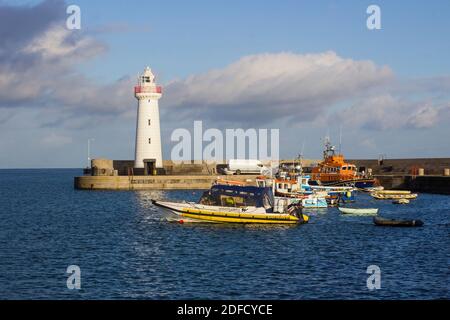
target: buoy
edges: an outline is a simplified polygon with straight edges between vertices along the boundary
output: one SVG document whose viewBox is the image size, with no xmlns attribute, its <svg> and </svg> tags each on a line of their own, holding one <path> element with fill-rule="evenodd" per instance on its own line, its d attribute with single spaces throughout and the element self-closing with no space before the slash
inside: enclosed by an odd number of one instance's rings
<svg viewBox="0 0 450 320">
<path fill-rule="evenodd" d="M 184 220 L 179 220 L 179 223 L 182 224 L 184 223 Z"/>
</svg>

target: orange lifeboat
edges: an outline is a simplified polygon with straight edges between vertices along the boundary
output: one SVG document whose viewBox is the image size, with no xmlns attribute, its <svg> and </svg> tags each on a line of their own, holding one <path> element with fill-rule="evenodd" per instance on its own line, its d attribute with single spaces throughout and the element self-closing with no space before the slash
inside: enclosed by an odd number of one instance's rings
<svg viewBox="0 0 450 320">
<path fill-rule="evenodd" d="M 369 188 L 376 185 L 376 180 L 374 179 L 364 177 L 363 174 L 358 173 L 357 167 L 355 165 L 345 162 L 343 154 L 336 154 L 335 149 L 327 139 L 325 145 L 325 149 L 323 153 L 323 161 L 318 164 L 317 166 L 312 169 L 310 184 L 325 185 L 352 185 L 359 188 Z"/>
</svg>

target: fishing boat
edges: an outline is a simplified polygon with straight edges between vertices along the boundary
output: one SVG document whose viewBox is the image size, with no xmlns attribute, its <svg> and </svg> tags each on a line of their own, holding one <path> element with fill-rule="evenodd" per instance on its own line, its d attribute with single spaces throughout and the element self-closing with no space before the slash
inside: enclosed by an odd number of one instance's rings
<svg viewBox="0 0 450 320">
<path fill-rule="evenodd" d="M 272 184 L 274 195 L 282 197 L 303 198 L 308 196 L 308 195 L 312 194 L 312 190 L 310 189 L 308 184 L 308 189 L 303 188 L 301 183 L 295 178 L 289 179 L 275 178 Z"/>
<path fill-rule="evenodd" d="M 203 194 L 199 202 L 174 202 L 168 201 L 152 200 L 153 204 L 179 217 L 181 222 L 188 222 L 192 221 L 199 222 L 230 223 L 248 223 L 271 224 L 298 224 L 308 222 L 308 216 L 303 214 L 299 205 L 293 204 L 283 208 L 283 212 L 276 212 L 272 189 L 267 187 L 248 186 L 217 184 Z"/>
<path fill-rule="evenodd" d="M 295 180 L 297 183 L 287 183 L 290 181 L 283 181 L 275 178 L 274 188 L 274 192 L 277 198 L 285 198 L 296 199 L 296 202 L 300 204 L 304 208 L 327 208 L 328 206 L 327 199 L 329 196 L 328 192 L 326 191 L 311 190 L 308 184 L 302 184 L 301 182 L 304 178 L 300 176 Z M 287 185 L 290 188 L 286 188 Z"/>
<path fill-rule="evenodd" d="M 310 176 L 301 173 L 296 175 L 273 178 L 264 177 L 257 177 L 256 181 L 258 186 L 263 187 L 271 186 L 276 198 L 285 199 L 296 199 L 289 202 L 301 203 L 302 207 L 307 208 L 327 208 L 325 207 L 336 205 L 340 202 L 345 203 L 354 202 L 355 200 L 354 193 L 355 187 L 315 186 L 310 186 L 309 183 Z"/>
<path fill-rule="evenodd" d="M 380 226 L 399 227 L 418 227 L 423 226 L 423 222 L 420 220 L 404 220 L 388 219 L 379 217 L 375 217 L 374 216 L 373 221 L 376 226 Z"/>
<path fill-rule="evenodd" d="M 371 188 L 375 187 L 378 183 L 376 179 L 366 177 L 362 174 L 358 173 L 356 166 L 352 164 L 345 162 L 343 154 L 336 154 L 335 146 L 331 145 L 328 136 L 325 140 L 325 149 L 323 152 L 323 160 L 317 166 L 312 169 L 310 184 L 313 185 L 336 186 L 350 186 L 362 189 Z"/>
<path fill-rule="evenodd" d="M 376 215 L 378 212 L 378 208 L 352 208 L 338 207 L 339 211 L 343 213 L 344 214 L 349 214 L 368 215 Z"/>
</svg>

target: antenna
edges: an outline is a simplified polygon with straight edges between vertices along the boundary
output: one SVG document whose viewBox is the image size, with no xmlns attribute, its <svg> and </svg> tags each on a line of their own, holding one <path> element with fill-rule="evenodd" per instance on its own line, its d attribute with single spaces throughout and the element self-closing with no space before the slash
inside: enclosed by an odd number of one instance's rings
<svg viewBox="0 0 450 320">
<path fill-rule="evenodd" d="M 341 150 L 342 146 L 342 125 L 340 125 L 339 128 L 339 154 L 342 154 L 342 148 Z"/>
</svg>

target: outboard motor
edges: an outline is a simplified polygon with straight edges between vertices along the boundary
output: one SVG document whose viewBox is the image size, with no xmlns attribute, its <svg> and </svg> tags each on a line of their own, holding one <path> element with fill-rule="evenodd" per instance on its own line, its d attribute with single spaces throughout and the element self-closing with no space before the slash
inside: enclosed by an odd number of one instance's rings
<svg viewBox="0 0 450 320">
<path fill-rule="evenodd" d="M 304 221 L 304 219 L 302 211 L 302 207 L 300 204 L 294 203 L 295 204 L 290 204 L 287 208 L 287 212 L 292 215 L 298 218 L 302 221 Z"/>
</svg>

